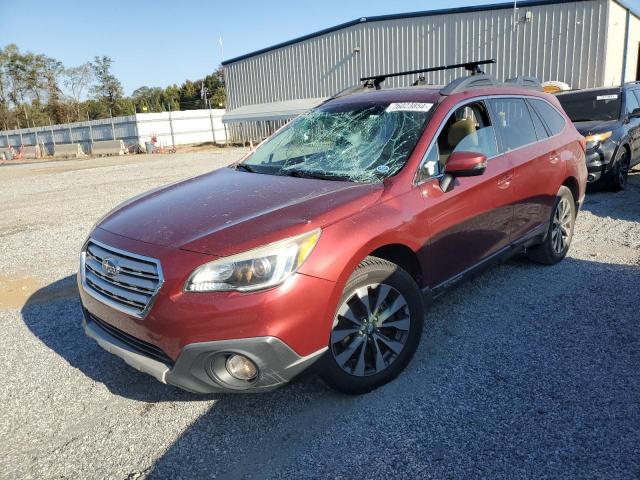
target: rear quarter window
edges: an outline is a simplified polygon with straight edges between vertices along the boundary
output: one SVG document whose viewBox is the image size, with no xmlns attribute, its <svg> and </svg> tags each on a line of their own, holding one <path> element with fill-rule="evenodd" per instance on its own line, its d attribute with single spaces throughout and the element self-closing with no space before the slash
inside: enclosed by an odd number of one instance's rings
<svg viewBox="0 0 640 480">
<path fill-rule="evenodd" d="M 564 129 L 566 122 L 563 116 L 553 107 L 545 101 L 537 99 L 530 99 L 530 102 L 534 109 L 540 116 L 548 128 L 552 135 L 557 135 Z"/>
</svg>

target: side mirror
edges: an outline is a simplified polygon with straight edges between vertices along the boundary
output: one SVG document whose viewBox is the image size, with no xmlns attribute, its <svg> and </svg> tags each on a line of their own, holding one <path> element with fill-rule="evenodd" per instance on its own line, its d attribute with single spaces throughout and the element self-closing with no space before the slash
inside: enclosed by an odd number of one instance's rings
<svg viewBox="0 0 640 480">
<path fill-rule="evenodd" d="M 485 172 L 487 164 L 487 157 L 483 153 L 464 151 L 459 151 L 451 153 L 446 163 L 445 174 L 440 183 L 441 189 L 445 192 L 450 191 L 453 186 L 453 181 L 455 177 L 464 177 L 477 176 L 481 175 Z"/>
</svg>

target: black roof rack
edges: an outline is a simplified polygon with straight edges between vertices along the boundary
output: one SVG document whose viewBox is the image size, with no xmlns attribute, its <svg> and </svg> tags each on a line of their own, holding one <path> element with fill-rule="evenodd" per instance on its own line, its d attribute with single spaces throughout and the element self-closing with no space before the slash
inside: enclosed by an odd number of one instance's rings
<svg viewBox="0 0 640 480">
<path fill-rule="evenodd" d="M 454 80 L 440 90 L 440 94 L 446 96 L 473 88 L 488 87 L 505 87 L 514 86 L 542 90 L 542 86 L 540 82 L 537 78 L 523 75 L 508 79 L 504 83 L 499 81 L 494 77 L 490 75 L 484 74 L 480 68 L 480 65 L 492 64 L 496 63 L 494 59 L 485 60 L 428 68 L 359 78 L 362 84 L 349 87 L 332 96 L 329 100 L 335 98 L 346 96 L 365 90 L 373 88 L 379 90 L 381 84 L 386 78 L 459 68 L 464 68 L 472 73 L 471 75 L 458 78 Z M 423 86 L 427 84 L 424 76 L 420 75 L 412 84 L 412 86 Z"/>
<path fill-rule="evenodd" d="M 364 86 L 379 89 L 382 82 L 388 78 L 393 77 L 418 74 L 422 73 L 440 71 L 459 68 L 464 68 L 472 73 L 472 76 L 485 73 L 478 67 L 481 65 L 497 63 L 494 59 L 489 59 L 487 60 L 475 61 L 463 63 L 442 66 L 408 71 L 376 75 L 360 78 L 360 81 L 365 82 Z"/>
</svg>

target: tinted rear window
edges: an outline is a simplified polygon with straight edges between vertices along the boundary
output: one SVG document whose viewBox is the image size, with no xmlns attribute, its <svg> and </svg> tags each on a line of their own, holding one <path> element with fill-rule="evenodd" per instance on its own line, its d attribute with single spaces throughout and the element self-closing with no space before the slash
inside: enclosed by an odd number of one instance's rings
<svg viewBox="0 0 640 480">
<path fill-rule="evenodd" d="M 529 101 L 548 127 L 552 135 L 558 135 L 564 128 L 565 124 L 565 120 L 561 114 L 553 107 L 543 100 L 532 99 Z"/>
<path fill-rule="evenodd" d="M 497 118 L 497 130 L 501 133 L 503 144 L 505 150 L 512 150 L 537 141 L 534 125 L 527 106 L 523 98 L 496 98 L 488 100 Z"/>
<path fill-rule="evenodd" d="M 621 101 L 621 94 L 620 89 L 609 89 L 603 90 L 583 91 L 579 92 L 562 94 L 557 97 L 566 113 L 573 122 L 590 121 L 601 121 L 616 120 L 620 117 Z"/>
</svg>

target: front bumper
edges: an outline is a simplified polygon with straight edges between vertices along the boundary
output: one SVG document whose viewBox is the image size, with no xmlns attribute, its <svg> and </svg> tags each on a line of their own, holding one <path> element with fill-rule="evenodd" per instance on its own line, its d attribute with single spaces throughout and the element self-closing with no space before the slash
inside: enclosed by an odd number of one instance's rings
<svg viewBox="0 0 640 480">
<path fill-rule="evenodd" d="M 279 339 L 273 336 L 194 343 L 185 346 L 175 363 L 165 362 L 150 356 L 132 342 L 127 341 L 127 335 L 116 330 L 108 330 L 93 319 L 92 315 L 84 311 L 83 325 L 86 335 L 95 340 L 102 348 L 124 360 L 127 364 L 140 371 L 149 374 L 161 382 L 175 386 L 194 393 L 251 393 L 268 391 L 287 383 L 294 377 L 315 362 L 324 353 L 326 347 L 304 357 L 298 355 L 292 349 Z M 256 379 L 250 382 L 225 382 L 224 376 L 217 375 L 213 366 L 215 357 L 227 355 L 233 353 L 237 353 L 247 356 L 257 365 L 259 373 Z"/>
<path fill-rule="evenodd" d="M 606 141 L 602 144 L 593 150 L 588 150 L 585 157 L 588 174 L 587 181 L 590 183 L 594 183 L 601 179 L 601 177 L 611 169 L 612 165 L 612 160 L 615 152 L 616 144 L 611 141 Z"/>
</svg>

